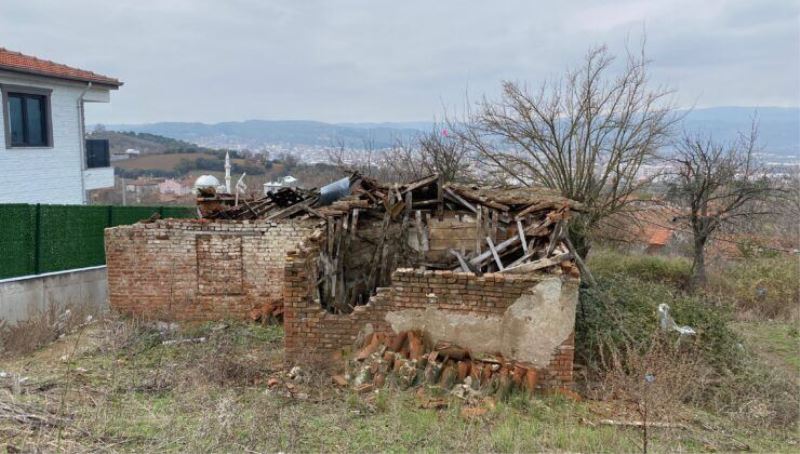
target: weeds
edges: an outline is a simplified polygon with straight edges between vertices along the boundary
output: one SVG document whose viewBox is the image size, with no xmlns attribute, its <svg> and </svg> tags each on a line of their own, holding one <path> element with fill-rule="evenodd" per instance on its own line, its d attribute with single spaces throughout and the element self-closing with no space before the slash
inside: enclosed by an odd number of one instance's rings
<svg viewBox="0 0 800 454">
<path fill-rule="evenodd" d="M 459 400 L 448 397 L 449 408 L 439 410 L 421 409 L 414 393 L 383 389 L 376 393 L 358 394 L 330 386 L 330 378 L 306 366 L 303 379 L 294 385 L 319 391 L 306 400 L 266 391 L 266 384 L 249 382 L 253 369 L 232 373 L 220 356 L 236 356 L 247 365 L 252 360 L 258 373 L 284 378 L 281 329 L 229 322 L 206 324 L 163 332 L 156 326 L 136 321 L 111 320 L 91 325 L 80 338 L 82 344 L 69 362 L 71 371 L 67 379 L 57 346 L 75 341 L 76 335 L 34 353 L 30 359 L 0 362 L 0 369 L 9 370 L 24 363 L 31 382 L 18 397 L 30 408 L 44 408 L 60 401 L 64 386 L 71 387 L 65 398 L 67 422 L 59 445 L 54 428 L 32 428 L 0 419 L 0 437 L 15 448 L 26 450 L 176 452 L 282 451 L 286 452 L 331 451 L 420 451 L 457 452 L 515 451 L 630 452 L 638 449 L 639 432 L 628 429 L 587 424 L 584 420 L 596 418 L 603 402 L 581 403 L 557 396 L 533 399 L 515 394 L 476 419 L 463 417 Z M 717 436 L 712 433 L 674 435 L 654 430 L 649 441 L 654 451 L 697 450 L 703 439 Z M 747 439 L 754 449 L 787 450 L 767 428 Z M 206 337 L 208 341 L 165 345 L 164 340 Z M 38 390 L 45 381 L 56 386 Z"/>
<path fill-rule="evenodd" d="M 80 327 L 93 321 L 99 314 L 98 309 L 84 305 L 70 305 L 63 307 L 50 303 L 46 308 L 33 310 L 29 315 L 28 319 L 12 325 L 0 320 L 0 355 L 23 355 L 34 351 L 68 333 L 73 332 Z"/>
<path fill-rule="evenodd" d="M 739 318 L 752 320 L 761 318 L 785 320 L 800 320 L 800 257 L 781 255 L 752 257 L 743 261 L 731 262 L 716 265 L 711 271 L 707 288 L 709 293 L 736 307 Z"/>
</svg>

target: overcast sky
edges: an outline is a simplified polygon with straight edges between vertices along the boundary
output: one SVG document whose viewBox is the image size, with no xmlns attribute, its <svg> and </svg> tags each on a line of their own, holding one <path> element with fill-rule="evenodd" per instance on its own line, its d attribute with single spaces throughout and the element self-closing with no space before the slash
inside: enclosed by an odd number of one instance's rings
<svg viewBox="0 0 800 454">
<path fill-rule="evenodd" d="M 310 119 L 326 121 L 430 121 L 443 110 L 463 104 L 464 94 L 496 96 L 501 79 L 511 79 L 535 84 L 578 62 L 589 47 L 604 43 L 617 53 L 624 51 L 626 40 L 637 42 L 645 29 L 653 79 L 678 90 L 678 103 L 685 106 L 800 106 L 800 0 L 745 0 L 563 1 L 269 0 L 0 0 L 0 46 L 116 77 L 126 82 L 108 105 L 91 105 L 87 110 L 88 122 L 133 123 L 164 121 L 221 121 L 255 119 Z"/>
</svg>

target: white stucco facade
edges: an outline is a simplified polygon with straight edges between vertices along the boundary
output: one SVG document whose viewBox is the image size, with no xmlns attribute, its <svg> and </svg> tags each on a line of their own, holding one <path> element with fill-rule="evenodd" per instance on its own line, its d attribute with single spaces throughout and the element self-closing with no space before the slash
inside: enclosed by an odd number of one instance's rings
<svg viewBox="0 0 800 454">
<path fill-rule="evenodd" d="M 50 90 L 50 110 L 52 130 L 52 147 L 7 148 L 5 135 L 7 118 L 3 118 L 3 109 L 0 109 L 0 185 L 0 203 L 83 204 L 86 199 L 85 191 L 114 186 L 113 171 L 111 167 L 87 169 L 84 154 L 84 132 L 80 101 L 82 93 L 84 102 L 110 102 L 109 88 L 95 86 L 86 91 L 88 83 L 68 81 L 0 70 L 0 85 L 12 85 Z"/>
</svg>

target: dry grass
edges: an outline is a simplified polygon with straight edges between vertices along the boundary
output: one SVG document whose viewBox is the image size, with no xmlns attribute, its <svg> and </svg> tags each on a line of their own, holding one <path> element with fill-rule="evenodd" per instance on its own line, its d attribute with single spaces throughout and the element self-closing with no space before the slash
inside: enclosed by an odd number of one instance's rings
<svg viewBox="0 0 800 454">
<path fill-rule="evenodd" d="M 0 320 L 0 355 L 19 355 L 29 353 L 52 342 L 60 337 L 73 332 L 92 322 L 100 313 L 97 309 L 83 305 L 69 305 L 65 307 L 60 307 L 53 304 L 43 309 L 34 310 L 27 320 L 12 325 Z"/>
<path fill-rule="evenodd" d="M 363 396 L 332 386 L 326 376 L 307 370 L 295 381 L 283 370 L 282 329 L 235 323 L 212 323 L 175 330 L 168 326 L 110 319 L 87 326 L 33 353 L 0 360 L 0 370 L 29 378 L 15 389 L 0 379 L 0 404 L 41 418 L 44 424 L 0 418 L 0 440 L 16 449 L 76 452 L 92 451 L 183 452 L 434 451 L 511 451 L 632 452 L 640 449 L 640 431 L 635 428 L 604 426 L 600 419 L 635 419 L 637 414 L 624 399 L 576 402 L 557 397 L 530 399 L 522 395 L 487 405 L 488 412 L 476 417 L 462 416 L 463 401 L 447 395 L 448 408 L 437 410 L 421 408 L 414 391 L 383 390 Z M 686 430 L 653 429 L 650 438 L 651 451 L 694 451 L 712 448 L 720 450 L 742 449 L 741 439 L 756 451 L 792 451 L 798 440 L 797 432 L 762 428 L 737 427 L 732 420 L 708 414 L 687 405 L 675 412 Z M 281 384 L 268 388 L 269 379 L 277 379 Z"/>
</svg>

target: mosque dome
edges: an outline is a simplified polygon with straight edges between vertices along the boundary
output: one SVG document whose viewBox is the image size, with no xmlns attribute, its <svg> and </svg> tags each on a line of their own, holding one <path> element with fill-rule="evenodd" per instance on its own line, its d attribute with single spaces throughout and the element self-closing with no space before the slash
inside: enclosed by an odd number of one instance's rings
<svg viewBox="0 0 800 454">
<path fill-rule="evenodd" d="M 211 175 L 203 175 L 198 177 L 194 184 L 194 189 L 212 187 L 217 188 L 220 186 L 220 182 L 215 176 Z"/>
</svg>

